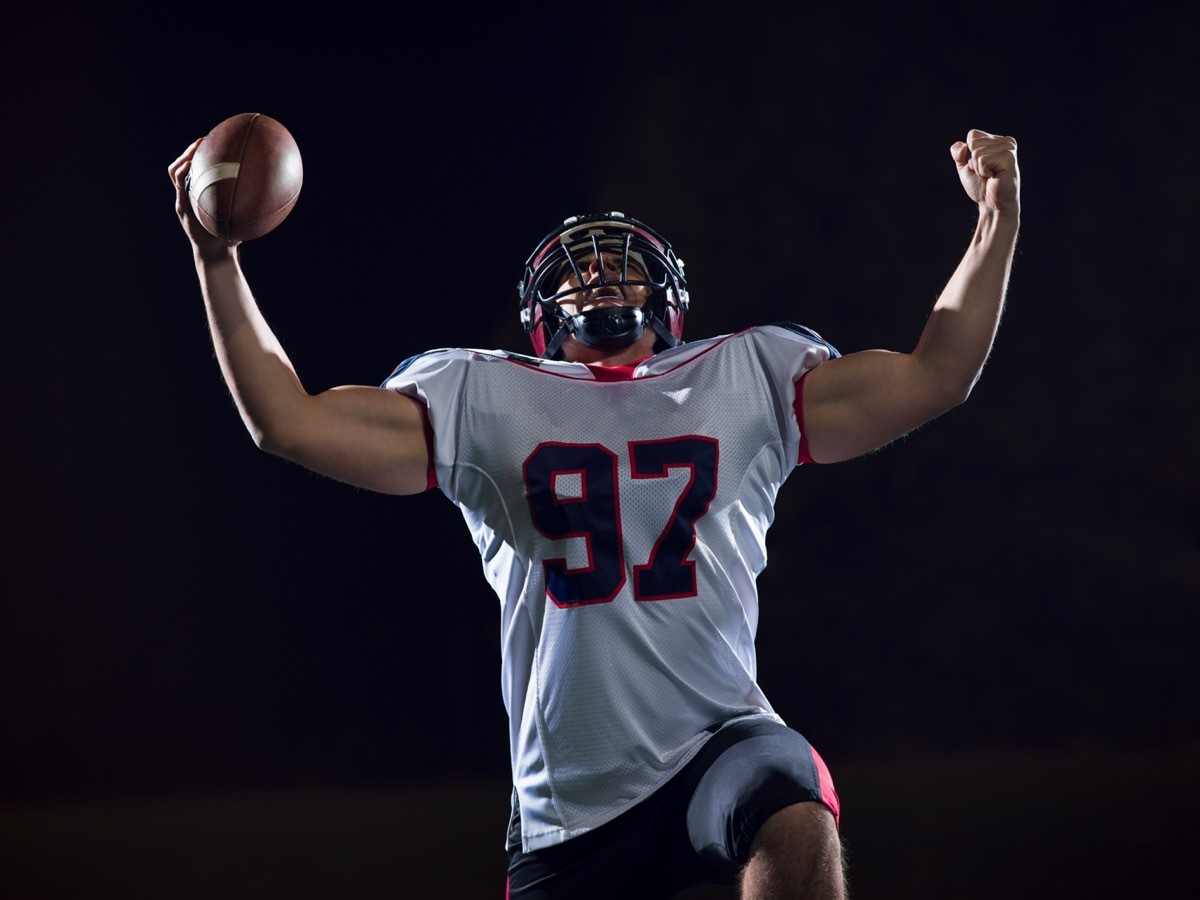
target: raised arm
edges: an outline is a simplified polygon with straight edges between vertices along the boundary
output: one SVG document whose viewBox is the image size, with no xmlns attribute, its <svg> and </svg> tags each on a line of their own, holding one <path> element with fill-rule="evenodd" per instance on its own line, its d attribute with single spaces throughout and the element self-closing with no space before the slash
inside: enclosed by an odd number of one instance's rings
<svg viewBox="0 0 1200 900">
<path fill-rule="evenodd" d="M 1014 139 L 974 130 L 950 149 L 966 194 L 978 204 L 979 218 L 973 240 L 933 308 L 914 351 L 906 353 L 872 349 L 833 359 L 811 371 L 803 383 L 803 416 L 810 454 L 816 462 L 829 463 L 856 457 L 888 443 L 963 402 L 978 379 L 989 354 L 1001 316 L 1020 220 L 1020 197 L 1016 145 Z"/>
<path fill-rule="evenodd" d="M 428 460 L 423 413 L 416 400 L 373 386 L 344 386 L 313 395 L 306 391 L 282 346 L 260 312 L 240 265 L 238 246 L 213 237 L 198 222 L 184 186 L 191 159 L 200 141 L 195 141 L 168 169 L 176 190 L 176 210 L 193 249 L 195 265 L 207 311 L 213 343 L 222 372 L 245 425 L 259 447 L 332 478 L 375 491 L 394 494 L 415 494 L 426 489 Z"/>
</svg>

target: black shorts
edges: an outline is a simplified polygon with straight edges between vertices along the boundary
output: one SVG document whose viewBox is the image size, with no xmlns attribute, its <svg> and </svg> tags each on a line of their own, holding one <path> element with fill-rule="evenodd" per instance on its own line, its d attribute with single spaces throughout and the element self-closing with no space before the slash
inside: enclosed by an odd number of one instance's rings
<svg viewBox="0 0 1200 900">
<path fill-rule="evenodd" d="M 735 884 L 757 830 L 774 813 L 797 802 L 816 801 L 827 805 L 837 819 L 840 805 L 829 773 L 819 755 L 798 732 L 769 719 L 756 717 L 732 722 L 718 731 L 683 769 L 649 798 L 602 826 L 557 845 L 527 853 L 520 849 L 518 810 L 510 832 L 508 895 L 513 900 L 587 900 L 591 898 L 668 898 L 685 889 L 702 884 Z"/>
</svg>

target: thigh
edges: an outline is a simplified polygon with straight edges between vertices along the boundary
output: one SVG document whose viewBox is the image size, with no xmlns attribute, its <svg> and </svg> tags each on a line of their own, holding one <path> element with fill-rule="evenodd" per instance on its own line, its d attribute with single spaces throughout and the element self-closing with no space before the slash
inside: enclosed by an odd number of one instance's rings
<svg viewBox="0 0 1200 900">
<path fill-rule="evenodd" d="M 695 782 L 687 812 L 687 832 L 695 853 L 732 878 L 748 860 L 754 837 L 769 817 L 794 804 L 815 801 L 829 808 L 837 820 L 840 807 L 832 779 L 824 762 L 803 736 L 796 731 L 773 720 L 758 718 L 726 725 L 705 747 L 708 764 L 694 774 Z"/>
</svg>

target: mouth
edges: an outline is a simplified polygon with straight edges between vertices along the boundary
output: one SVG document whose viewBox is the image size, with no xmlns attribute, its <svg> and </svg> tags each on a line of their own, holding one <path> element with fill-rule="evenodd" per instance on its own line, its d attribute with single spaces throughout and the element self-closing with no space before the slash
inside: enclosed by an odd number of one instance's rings
<svg viewBox="0 0 1200 900">
<path fill-rule="evenodd" d="M 610 303 L 622 304 L 624 301 L 624 296 L 620 289 L 615 287 L 606 288 L 602 287 L 593 289 L 589 291 L 589 298 L 592 303 L 596 305 L 604 303 Z"/>
</svg>

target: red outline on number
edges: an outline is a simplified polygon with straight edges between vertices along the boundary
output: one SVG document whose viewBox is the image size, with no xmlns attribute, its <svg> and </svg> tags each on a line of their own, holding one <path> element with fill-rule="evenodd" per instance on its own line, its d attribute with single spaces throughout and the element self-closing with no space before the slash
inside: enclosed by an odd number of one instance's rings
<svg viewBox="0 0 1200 900">
<path fill-rule="evenodd" d="M 666 525 L 653 546 L 648 561 L 644 564 L 634 566 L 633 594 L 636 602 L 649 602 L 662 600 L 683 599 L 698 596 L 695 561 L 687 558 L 696 546 L 696 523 L 707 514 L 717 490 L 720 446 L 717 439 L 701 435 L 691 434 L 662 439 L 629 441 L 627 445 L 631 479 L 664 478 L 669 476 L 671 470 L 685 468 L 689 470 L 689 479 L 677 498 Z M 687 569 L 691 576 L 692 587 L 689 593 L 668 594 L 642 597 L 638 591 L 638 572 L 651 570 L 655 565 L 661 545 L 673 528 L 679 513 L 681 505 L 695 484 L 696 463 L 690 462 L 665 463 L 662 472 L 642 474 L 634 469 L 635 446 L 676 443 L 684 440 L 695 440 L 706 441 L 714 445 L 714 462 L 712 474 L 713 489 L 701 509 L 691 521 L 691 542 L 681 557 L 681 567 Z"/>
<path fill-rule="evenodd" d="M 527 505 L 531 510 L 530 520 L 534 528 L 548 540 L 553 541 L 584 538 L 588 562 L 587 567 L 573 569 L 568 566 L 565 556 L 542 559 L 543 580 L 547 582 L 546 595 L 557 607 L 566 609 L 612 602 L 626 582 L 622 523 L 620 512 L 619 459 L 616 453 L 600 443 L 585 443 L 550 441 L 538 444 L 525 459 L 522 469 Z M 589 573 L 596 570 L 593 549 L 593 531 L 571 532 L 558 536 L 550 535 L 542 529 L 532 511 L 528 470 L 529 461 L 543 448 L 552 446 L 578 448 L 596 448 L 603 451 L 611 459 L 613 506 L 617 556 L 616 563 L 620 576 L 612 592 L 606 597 L 575 602 L 561 602 L 549 589 L 546 571 L 550 564 L 561 563 L 564 574 L 568 575 Z M 552 495 L 552 502 L 556 505 L 584 502 L 590 495 L 586 469 L 548 469 L 548 482 Z M 559 474 L 584 473 L 581 479 L 583 496 L 563 501 L 553 495 L 554 480 Z"/>
</svg>

